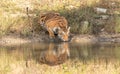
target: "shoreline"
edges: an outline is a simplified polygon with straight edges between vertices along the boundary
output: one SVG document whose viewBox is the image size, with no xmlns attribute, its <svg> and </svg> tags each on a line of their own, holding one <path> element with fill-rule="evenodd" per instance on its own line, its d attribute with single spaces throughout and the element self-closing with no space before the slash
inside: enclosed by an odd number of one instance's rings
<svg viewBox="0 0 120 74">
<path fill-rule="evenodd" d="M 93 35 L 75 35 L 72 37 L 70 42 L 79 43 L 90 43 L 105 42 L 111 42 L 120 43 L 120 34 L 114 34 L 112 35 L 101 35 L 97 36 Z M 46 37 L 46 35 L 41 35 L 40 37 L 40 35 L 32 37 L 33 38 L 25 37 L 21 37 L 13 35 L 10 35 L 6 36 L 2 36 L 0 39 L 0 45 L 15 45 L 27 43 L 32 43 L 36 42 L 34 43 L 41 42 L 50 42 L 49 38 Z"/>
</svg>

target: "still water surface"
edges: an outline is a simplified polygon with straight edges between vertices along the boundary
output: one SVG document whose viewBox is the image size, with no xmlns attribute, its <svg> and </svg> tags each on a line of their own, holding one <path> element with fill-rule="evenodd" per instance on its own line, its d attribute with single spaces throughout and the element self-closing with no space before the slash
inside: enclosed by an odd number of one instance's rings
<svg viewBox="0 0 120 74">
<path fill-rule="evenodd" d="M 17 60 L 21 60 L 22 57 L 22 60 L 26 61 L 31 59 L 40 64 L 45 64 L 53 66 L 53 65 L 57 65 L 65 63 L 67 60 L 71 60 L 73 61 L 77 59 L 80 62 L 87 64 L 87 62 L 93 61 L 91 62 L 93 63 L 94 61 L 94 64 L 104 62 L 107 66 L 107 63 L 115 63 L 116 61 L 119 62 L 120 60 L 120 44 L 114 43 L 105 43 L 89 44 L 85 44 L 69 43 L 32 43 L 28 44 L 25 44 L 13 46 L 0 46 L 0 60 L 7 58 L 11 58 Z M 6 57 L 3 57 L 1 56 L 6 55 Z M 27 67 L 27 64 L 26 65 Z"/>
</svg>

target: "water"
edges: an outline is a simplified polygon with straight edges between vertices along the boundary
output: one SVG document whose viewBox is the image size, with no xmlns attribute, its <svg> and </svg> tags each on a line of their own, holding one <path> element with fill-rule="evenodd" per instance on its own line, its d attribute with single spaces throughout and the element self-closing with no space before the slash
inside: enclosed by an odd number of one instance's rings
<svg viewBox="0 0 120 74">
<path fill-rule="evenodd" d="M 65 42 L 67 43 L 34 43 L 18 45 L 4 46 L 0 46 L 0 74 L 40 74 L 53 74 L 53 70 L 55 74 L 62 74 L 66 73 L 71 74 L 80 74 L 78 73 L 85 74 L 119 74 L 120 72 L 120 44 L 118 43 L 105 43 L 87 44 L 69 43 Z"/>
<path fill-rule="evenodd" d="M 85 44 L 69 43 L 30 43 L 32 44 L 27 44 L 12 46 L 0 46 L 0 55 L 5 57 L 0 57 L 1 60 L 9 57 L 16 60 L 21 60 L 21 59 L 25 61 L 31 60 L 31 59 L 36 62 L 40 64 L 54 65 L 57 65 L 62 64 L 69 60 L 75 61 L 73 60 L 79 60 L 79 62 L 86 63 L 93 61 L 95 63 L 93 64 L 102 62 L 106 64 L 110 62 L 117 61 L 119 62 L 120 60 L 120 44 L 114 43 L 105 43 L 89 44 Z M 28 65 L 26 61 L 26 66 Z"/>
</svg>

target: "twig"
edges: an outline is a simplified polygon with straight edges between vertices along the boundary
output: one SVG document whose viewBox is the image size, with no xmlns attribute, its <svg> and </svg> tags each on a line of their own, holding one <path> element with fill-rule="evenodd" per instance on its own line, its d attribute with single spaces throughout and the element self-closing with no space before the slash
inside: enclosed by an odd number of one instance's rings
<svg viewBox="0 0 120 74">
<path fill-rule="evenodd" d="M 28 22 L 31 30 L 32 30 L 33 34 L 32 32 L 32 36 L 34 36 L 34 29 L 32 24 L 31 21 L 29 14 L 29 8 L 27 6 L 26 10 L 28 18 Z"/>
</svg>

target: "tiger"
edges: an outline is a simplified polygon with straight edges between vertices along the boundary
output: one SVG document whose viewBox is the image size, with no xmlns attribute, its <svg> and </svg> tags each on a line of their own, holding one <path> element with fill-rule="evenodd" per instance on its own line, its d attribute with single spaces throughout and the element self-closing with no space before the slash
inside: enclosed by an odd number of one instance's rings
<svg viewBox="0 0 120 74">
<path fill-rule="evenodd" d="M 42 15 L 41 15 L 39 20 L 39 24 L 44 28 L 46 29 L 44 30 L 47 30 L 49 34 L 49 38 L 52 40 L 53 40 L 56 38 L 56 34 L 58 38 L 62 41 L 68 41 L 69 39 L 70 27 L 68 27 L 68 23 L 65 17 L 59 15 L 61 14 L 57 13 L 47 13 Z"/>
<path fill-rule="evenodd" d="M 56 65 L 64 63 L 70 56 L 70 53 L 68 43 L 64 43 L 56 45 L 52 43 L 50 43 L 48 49 L 46 51 L 42 51 L 40 55 L 39 62 L 45 64 L 52 65 Z"/>
</svg>

